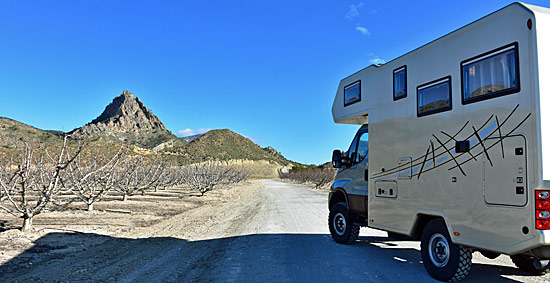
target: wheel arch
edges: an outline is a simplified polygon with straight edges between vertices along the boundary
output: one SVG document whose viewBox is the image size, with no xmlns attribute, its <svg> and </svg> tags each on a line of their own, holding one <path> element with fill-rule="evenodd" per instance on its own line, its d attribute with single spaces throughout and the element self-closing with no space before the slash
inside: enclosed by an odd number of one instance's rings
<svg viewBox="0 0 550 283">
<path fill-rule="evenodd" d="M 344 189 L 342 188 L 335 188 L 331 194 L 330 196 L 328 205 L 329 209 L 336 203 L 343 202 L 345 202 L 348 207 L 349 207 L 348 201 L 348 197 Z"/>
<path fill-rule="evenodd" d="M 412 230 L 411 237 L 415 240 L 420 240 L 425 227 L 431 221 L 435 219 L 442 219 L 447 227 L 447 223 L 445 219 L 445 218 L 439 215 L 433 215 L 420 213 L 416 215 L 416 220 L 412 228 Z"/>
</svg>

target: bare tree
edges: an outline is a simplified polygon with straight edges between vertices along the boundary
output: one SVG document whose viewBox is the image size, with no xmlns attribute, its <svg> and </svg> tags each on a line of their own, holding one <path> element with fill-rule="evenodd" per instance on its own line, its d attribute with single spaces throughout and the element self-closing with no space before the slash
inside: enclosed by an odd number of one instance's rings
<svg viewBox="0 0 550 283">
<path fill-rule="evenodd" d="M 146 189 L 152 189 L 156 190 L 160 183 L 160 179 L 164 174 L 166 167 L 166 162 L 159 157 L 153 158 L 144 158 L 142 157 L 140 161 L 140 166 L 138 167 L 137 174 L 136 190 L 144 194 Z"/>
<path fill-rule="evenodd" d="M 115 179 L 113 174 L 119 163 L 122 153 L 122 146 L 117 153 L 112 158 L 107 158 L 104 156 L 96 156 L 91 160 L 87 160 L 79 155 L 73 164 L 69 165 L 66 179 L 64 185 L 69 187 L 70 191 L 77 197 L 87 205 L 88 211 L 93 211 L 93 204 L 98 201 L 112 189 L 115 185 Z"/>
<path fill-rule="evenodd" d="M 182 184 L 182 176 L 180 168 L 176 161 L 170 162 L 165 162 L 162 170 L 157 181 L 154 186 L 155 192 L 157 191 L 157 187 L 162 187 L 164 190 L 167 187 L 175 186 L 181 184 Z"/>
<path fill-rule="evenodd" d="M 300 183 L 310 183 L 316 188 L 320 188 L 328 184 L 333 181 L 335 173 L 333 169 L 309 168 L 311 169 L 299 170 L 292 170 L 289 172 L 285 172 L 279 171 L 279 177 L 282 179 L 288 179 Z"/>
<path fill-rule="evenodd" d="M 183 182 L 192 189 L 200 192 L 202 197 L 207 192 L 212 190 L 218 186 L 227 185 L 233 183 L 237 183 L 245 180 L 248 176 L 246 172 L 240 172 L 231 166 L 224 166 L 221 162 L 213 161 L 208 161 L 206 162 L 192 164 L 182 167 Z"/>
<path fill-rule="evenodd" d="M 35 150 L 25 143 L 24 151 L 17 165 L 4 165 L 0 177 L 0 186 L 3 192 L 4 201 L 0 204 L 0 208 L 15 216 L 23 218 L 22 231 L 28 231 L 32 226 L 33 217 L 41 213 L 48 204 L 60 194 L 64 192 L 60 186 L 61 174 L 82 150 L 82 146 L 79 147 L 75 155 L 66 154 L 67 144 L 67 137 L 65 137 L 61 148 L 58 154 L 51 156 L 45 148 L 42 154 L 35 156 Z"/>
<path fill-rule="evenodd" d="M 238 166 L 232 165 L 227 164 L 224 169 L 223 178 L 223 182 L 228 185 L 231 184 L 237 184 L 246 180 L 250 177 L 250 172 L 244 168 Z"/>
<path fill-rule="evenodd" d="M 0 181 L 4 181 L 4 185 L 0 191 L 0 206 L 3 202 L 8 200 L 8 195 L 12 195 L 15 188 L 15 184 L 14 180 L 16 176 L 15 171 L 17 170 L 13 164 L 13 157 L 9 160 L 3 160 L 1 164 L 2 164 L 2 168 L 0 170 Z"/>
<path fill-rule="evenodd" d="M 217 166 L 212 162 L 206 162 L 202 163 L 191 164 L 181 168 L 184 174 L 184 183 L 189 186 L 192 190 L 196 190 L 200 192 L 202 196 L 207 192 L 213 189 L 216 184 L 217 186 L 217 172 L 213 172 L 217 170 Z"/>
<path fill-rule="evenodd" d="M 334 180 L 335 171 L 331 169 L 319 169 L 315 170 L 309 170 L 304 172 L 306 175 L 305 180 L 313 184 L 315 188 L 320 188 L 328 184 Z"/>
<path fill-rule="evenodd" d="M 147 189 L 155 186 L 162 174 L 164 162 L 159 159 L 156 159 L 152 161 L 138 155 L 139 156 L 129 156 L 122 161 L 120 167 L 113 172 L 115 185 L 114 189 L 122 194 L 122 201 L 126 200 L 128 196 L 131 196 L 139 192 L 143 193 Z"/>
</svg>

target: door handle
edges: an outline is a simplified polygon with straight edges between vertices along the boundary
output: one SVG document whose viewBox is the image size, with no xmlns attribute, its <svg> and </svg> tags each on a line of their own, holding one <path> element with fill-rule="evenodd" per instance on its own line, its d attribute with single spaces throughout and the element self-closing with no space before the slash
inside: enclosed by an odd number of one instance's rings
<svg viewBox="0 0 550 283">
<path fill-rule="evenodd" d="M 364 180 L 367 181 L 368 181 L 368 169 L 365 169 L 364 174 Z"/>
</svg>

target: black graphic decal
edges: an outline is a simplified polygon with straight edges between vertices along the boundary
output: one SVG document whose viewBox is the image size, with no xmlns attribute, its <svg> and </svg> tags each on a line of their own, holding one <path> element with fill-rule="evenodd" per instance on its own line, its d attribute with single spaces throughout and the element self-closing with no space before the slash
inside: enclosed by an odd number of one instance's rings
<svg viewBox="0 0 550 283">
<path fill-rule="evenodd" d="M 492 161 L 489 155 L 488 150 L 500 143 L 502 155 L 504 157 L 503 139 L 507 138 L 529 118 L 531 114 L 528 114 L 523 120 L 504 135 L 502 134 L 504 127 L 519 107 L 519 103 L 505 118 L 502 122 L 493 114 L 478 128 L 472 126 L 473 132 L 467 136 L 464 140 L 469 140 L 475 136 L 480 141 L 472 146 L 468 152 L 469 158 L 459 163 L 458 158 L 462 156 L 465 152 L 453 155 L 448 147 L 448 143 L 457 141 L 456 137 L 461 134 L 469 123 L 468 120 L 453 136 L 443 131 L 440 132 L 448 138 L 444 142 L 432 134 L 440 146 L 435 146 L 431 139 L 425 154 L 413 159 L 410 166 L 414 169 L 415 167 L 420 166 L 417 174 L 413 174 L 412 177 L 416 176 L 419 180 L 420 175 L 454 161 L 455 165 L 447 170 L 451 170 L 458 168 L 464 176 L 466 175 L 461 166 L 462 165 L 472 160 L 477 161 L 477 156 L 484 154 L 493 167 Z M 373 178 L 380 178 L 394 175 L 408 164 L 402 164 L 384 171 L 381 171 L 374 174 Z M 478 133 L 487 126 L 495 116 L 496 126 L 483 140 Z M 447 154 L 452 158 L 435 164 L 437 157 Z M 431 158 L 434 165 L 429 168 L 424 168 L 425 164 L 430 153 L 431 149 Z M 487 144 L 487 138 L 497 134 L 498 131 L 498 136 L 497 141 L 491 144 Z M 476 153 L 473 151 L 478 145 L 483 149 Z"/>
<path fill-rule="evenodd" d="M 446 151 L 454 161 L 464 176 L 466 176 L 465 172 L 463 170 L 460 166 L 459 164 L 453 155 L 435 135 L 431 135 L 437 140 L 437 142 L 441 144 L 441 145 Z"/>
<path fill-rule="evenodd" d="M 425 155 L 421 166 L 419 171 L 417 179 L 419 179 L 424 167 L 426 159 L 427 159 L 429 153 L 430 147 L 428 147 Z M 433 143 L 432 144 L 433 146 Z"/>
<path fill-rule="evenodd" d="M 501 140 L 503 140 L 501 131 L 501 127 L 498 119 L 498 116 L 495 116 L 497 125 L 498 132 L 499 134 L 499 138 L 501 146 L 502 158 L 506 157 L 504 155 L 503 141 Z"/>
<path fill-rule="evenodd" d="M 493 166 L 493 164 L 488 153 L 483 141 L 484 141 L 479 135 L 477 131 L 473 125 L 472 127 L 473 129 L 476 136 L 476 137 L 481 145 L 483 150 L 484 151 L 487 158 L 491 166 L 492 168 Z"/>
</svg>

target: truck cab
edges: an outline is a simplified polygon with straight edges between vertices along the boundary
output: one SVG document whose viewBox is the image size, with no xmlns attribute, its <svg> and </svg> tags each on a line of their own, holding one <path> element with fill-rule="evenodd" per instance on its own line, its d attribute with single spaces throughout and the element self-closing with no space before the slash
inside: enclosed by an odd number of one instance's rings
<svg viewBox="0 0 550 283">
<path fill-rule="evenodd" d="M 333 153 L 332 165 L 337 168 L 337 172 L 335 176 L 335 180 L 332 185 L 332 190 L 329 196 L 329 204 L 331 205 L 339 198 L 337 197 L 332 200 L 333 195 L 339 192 L 347 196 L 347 200 L 346 204 L 352 213 L 364 220 L 367 216 L 368 194 L 368 125 L 364 125 L 359 129 L 347 151 L 343 153 L 339 150 L 335 150 Z"/>
</svg>

